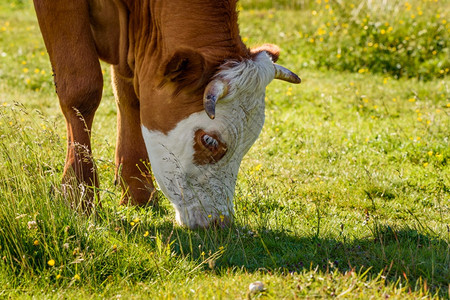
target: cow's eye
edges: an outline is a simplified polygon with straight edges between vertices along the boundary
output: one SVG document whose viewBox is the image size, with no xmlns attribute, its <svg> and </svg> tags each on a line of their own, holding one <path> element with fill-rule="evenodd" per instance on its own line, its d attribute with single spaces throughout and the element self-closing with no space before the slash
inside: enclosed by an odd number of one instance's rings
<svg viewBox="0 0 450 300">
<path fill-rule="evenodd" d="M 220 138 L 219 134 L 212 132 L 207 133 L 203 130 L 199 129 L 195 132 L 194 141 L 194 162 L 199 165 L 206 164 L 212 164 L 217 162 L 224 156 L 227 151 L 227 146 Z"/>
<path fill-rule="evenodd" d="M 202 138 L 202 142 L 203 142 L 205 146 L 210 147 L 217 148 L 219 143 L 218 142 L 215 138 L 212 137 L 207 134 L 204 134 Z"/>
</svg>

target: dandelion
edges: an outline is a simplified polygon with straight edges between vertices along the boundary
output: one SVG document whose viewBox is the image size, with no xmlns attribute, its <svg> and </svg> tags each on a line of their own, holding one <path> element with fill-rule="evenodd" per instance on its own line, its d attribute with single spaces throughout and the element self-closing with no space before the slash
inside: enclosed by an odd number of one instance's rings
<svg viewBox="0 0 450 300">
<path fill-rule="evenodd" d="M 422 164 L 424 165 L 422 166 L 427 167 L 428 166 L 428 162 L 426 162 Z"/>
<path fill-rule="evenodd" d="M 53 267 L 55 264 L 55 260 L 51 259 L 46 263 L 51 267 Z"/>
<path fill-rule="evenodd" d="M 130 222 L 130 225 L 133 226 L 135 225 L 135 222 Z"/>
<path fill-rule="evenodd" d="M 75 274 L 73 278 L 75 280 L 80 280 L 80 276 L 77 274 Z"/>
<path fill-rule="evenodd" d="M 287 96 L 292 96 L 292 87 L 289 87 L 286 93 Z"/>
<path fill-rule="evenodd" d="M 144 234 L 144 237 L 146 237 L 150 234 L 149 233 L 147 230 Z"/>
<path fill-rule="evenodd" d="M 25 73 L 28 73 L 29 71 L 29 69 L 27 68 L 23 68 L 23 72 Z"/>
<path fill-rule="evenodd" d="M 36 239 L 33 243 L 34 246 L 38 246 L 39 245 L 39 241 L 37 240 Z"/>
<path fill-rule="evenodd" d="M 57 281 L 58 280 L 62 277 L 61 274 L 58 274 L 56 277 Z"/>
<path fill-rule="evenodd" d="M 253 169 L 254 171 L 258 171 L 262 168 L 262 164 L 260 164 L 256 165 Z"/>
<path fill-rule="evenodd" d="M 408 101 L 411 102 L 415 102 L 415 98 L 409 98 Z"/>
</svg>

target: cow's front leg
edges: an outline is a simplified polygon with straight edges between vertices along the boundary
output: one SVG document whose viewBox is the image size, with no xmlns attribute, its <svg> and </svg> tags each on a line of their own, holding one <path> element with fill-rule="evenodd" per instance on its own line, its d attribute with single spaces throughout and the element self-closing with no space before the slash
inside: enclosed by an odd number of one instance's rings
<svg viewBox="0 0 450 300">
<path fill-rule="evenodd" d="M 91 31 L 89 19 L 89 9 L 86 1 L 79 1 L 63 0 L 59 1 L 45 0 L 35 0 L 34 2 L 37 16 L 46 47 L 53 67 L 56 90 L 60 103 L 61 108 L 66 120 L 67 130 L 67 154 L 63 177 L 64 192 L 74 206 L 88 212 L 92 210 L 98 185 L 97 176 L 91 153 L 90 132 L 95 112 L 99 104 L 102 94 L 103 80 L 97 52 Z"/>
<path fill-rule="evenodd" d="M 116 157 L 116 180 L 120 181 L 123 191 L 121 204 L 146 205 L 150 203 L 155 204 L 157 199 L 157 195 L 153 184 L 148 156 L 142 135 L 140 120 L 139 101 L 135 93 L 131 80 L 120 75 L 117 67 L 112 67 L 112 78 L 117 107 L 117 134 Z"/>
</svg>

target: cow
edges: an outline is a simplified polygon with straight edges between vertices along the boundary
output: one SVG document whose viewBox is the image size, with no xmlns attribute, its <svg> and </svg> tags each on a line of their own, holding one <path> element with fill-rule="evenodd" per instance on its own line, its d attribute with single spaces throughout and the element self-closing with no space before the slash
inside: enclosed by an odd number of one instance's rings
<svg viewBox="0 0 450 300">
<path fill-rule="evenodd" d="M 113 88 L 117 107 L 117 142 L 115 154 L 116 176 L 123 189 L 121 204 L 146 205 L 156 200 L 154 178 L 163 194 L 169 199 L 175 209 L 177 222 L 189 228 L 230 225 L 233 217 L 233 198 L 237 175 L 242 158 L 260 134 L 264 122 L 265 100 L 265 88 L 274 78 L 293 83 L 300 83 L 299 76 L 276 63 L 280 48 L 269 43 L 249 50 L 239 35 L 236 0 L 57 0 L 34 0 L 34 5 L 44 42 L 52 65 L 56 90 L 67 127 L 67 153 L 62 180 L 66 193 L 70 193 L 68 186 L 74 186 L 80 193 L 82 209 L 89 213 L 98 205 L 98 176 L 92 157 L 90 135 L 94 115 L 102 97 L 103 78 L 99 59 L 111 64 Z"/>
</svg>

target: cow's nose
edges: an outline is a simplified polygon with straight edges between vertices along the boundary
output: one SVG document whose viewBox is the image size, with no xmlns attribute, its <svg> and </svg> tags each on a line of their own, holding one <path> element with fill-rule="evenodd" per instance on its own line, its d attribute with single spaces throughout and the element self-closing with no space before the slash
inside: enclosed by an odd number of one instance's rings
<svg viewBox="0 0 450 300">
<path fill-rule="evenodd" d="M 226 228 L 231 226 L 232 221 L 232 217 L 224 215 L 219 215 L 221 216 L 218 216 L 214 219 L 213 219 L 211 223 L 211 227 L 222 228 Z"/>
</svg>

